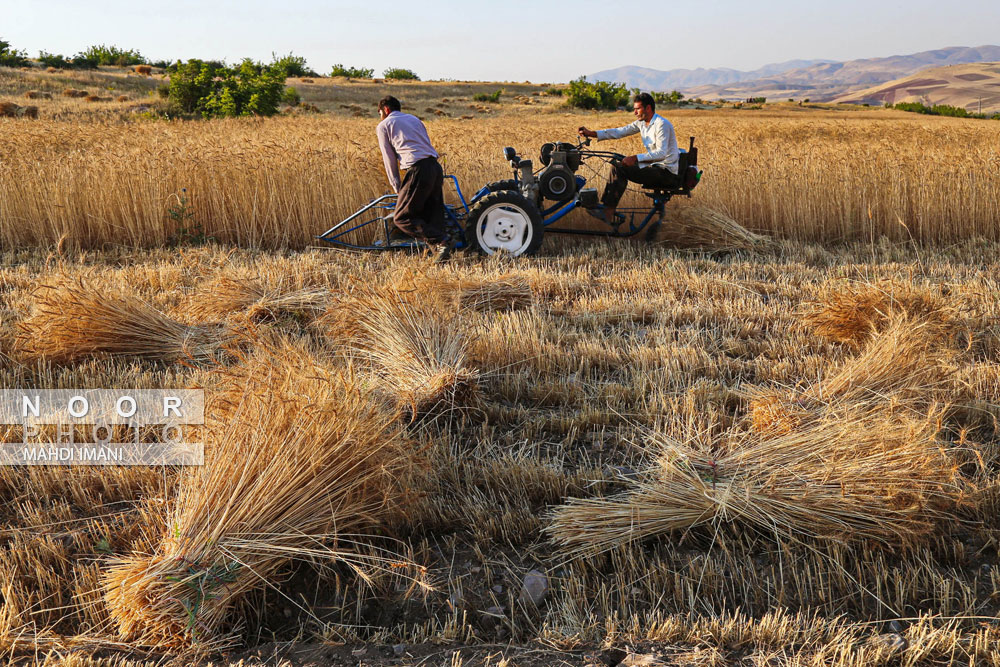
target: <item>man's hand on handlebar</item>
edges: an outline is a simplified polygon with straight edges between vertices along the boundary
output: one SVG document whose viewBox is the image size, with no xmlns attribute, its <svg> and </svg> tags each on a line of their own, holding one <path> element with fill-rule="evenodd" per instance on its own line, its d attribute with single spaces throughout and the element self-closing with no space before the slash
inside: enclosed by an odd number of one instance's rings
<svg viewBox="0 0 1000 667">
<path fill-rule="evenodd" d="M 623 166 L 628 167 L 632 167 L 638 165 L 638 159 L 636 155 L 630 155 L 625 157 L 622 161 Z"/>
<path fill-rule="evenodd" d="M 588 138 L 597 138 L 597 132 L 589 129 L 583 126 L 578 128 L 578 134 L 583 137 Z"/>
</svg>

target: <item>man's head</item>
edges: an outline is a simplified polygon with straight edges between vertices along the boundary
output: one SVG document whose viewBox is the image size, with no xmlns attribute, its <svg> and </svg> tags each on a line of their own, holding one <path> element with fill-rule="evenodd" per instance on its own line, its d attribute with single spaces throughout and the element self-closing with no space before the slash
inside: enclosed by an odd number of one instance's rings
<svg viewBox="0 0 1000 667">
<path fill-rule="evenodd" d="M 393 96 L 389 95 L 380 100 L 378 104 L 378 109 L 381 120 L 394 111 L 401 111 L 401 106 L 399 100 Z"/>
<path fill-rule="evenodd" d="M 649 93 L 638 93 L 633 100 L 633 111 L 637 119 L 649 122 L 655 113 L 655 101 Z"/>
</svg>

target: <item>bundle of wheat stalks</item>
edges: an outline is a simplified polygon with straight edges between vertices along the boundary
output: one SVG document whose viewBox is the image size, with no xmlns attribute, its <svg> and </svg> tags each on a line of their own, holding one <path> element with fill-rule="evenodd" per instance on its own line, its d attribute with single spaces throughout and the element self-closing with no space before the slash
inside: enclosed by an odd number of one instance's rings
<svg viewBox="0 0 1000 667">
<path fill-rule="evenodd" d="M 333 371 L 299 348 L 257 350 L 243 365 L 224 373 L 219 399 L 210 405 L 206 466 L 184 477 L 161 544 L 154 554 L 132 556 L 116 563 L 105 573 L 105 601 L 122 639 L 163 647 L 183 646 L 193 642 L 206 647 L 225 645 L 235 606 L 251 591 L 266 586 L 291 559 L 327 557 L 354 564 L 362 575 L 366 569 L 356 549 L 387 514 L 396 495 L 397 475 L 414 457 L 395 419 L 359 391 L 348 371 Z"/>
<path fill-rule="evenodd" d="M 12 117 L 19 118 L 21 117 L 38 119 L 38 106 L 20 106 L 11 102 L 0 101 L 0 117 Z"/>
<path fill-rule="evenodd" d="M 732 521 L 795 539 L 811 538 L 848 542 L 869 540 L 892 545 L 912 545 L 927 537 L 941 521 L 954 519 L 953 510 L 964 501 L 973 479 L 959 474 L 959 466 L 972 460 L 965 452 L 947 447 L 937 439 L 951 388 L 954 355 L 935 317 L 912 318 L 904 315 L 890 318 L 881 333 L 869 339 L 858 355 L 845 361 L 831 376 L 799 391 L 781 392 L 762 390 L 751 394 L 749 429 L 735 428 L 719 442 L 680 443 L 664 435 L 652 436 L 659 451 L 658 463 L 635 490 L 612 498 L 575 500 L 556 510 L 549 530 L 556 541 L 575 555 L 610 549 L 627 542 L 671 530 Z"/>
<path fill-rule="evenodd" d="M 703 206 L 679 206 L 669 212 L 657 236 L 657 240 L 681 248 L 699 249 L 725 251 L 730 250 L 767 250 L 774 242 L 768 237 L 751 232 L 727 215 L 719 211 Z"/>
<path fill-rule="evenodd" d="M 168 363 L 177 362 L 204 362 L 213 360 L 221 349 L 235 340 L 235 332 L 220 324 L 185 325 L 168 317 L 146 302 L 134 296 L 79 279 L 74 283 L 41 286 L 37 292 L 34 312 L 19 324 L 18 347 L 28 358 L 42 358 L 58 363 L 70 363 L 89 356 L 132 357 Z"/>
<path fill-rule="evenodd" d="M 818 334 L 837 342 L 859 346 L 886 328 L 891 321 L 902 317 L 931 326 L 939 328 L 942 336 L 955 336 L 960 328 L 961 317 L 957 309 L 948 303 L 939 295 L 928 289 L 897 281 L 886 281 L 879 283 L 857 283 L 845 286 L 839 285 L 828 287 L 818 300 L 809 305 L 802 321 Z"/>
<path fill-rule="evenodd" d="M 480 279 L 474 282 L 463 282 L 458 287 L 460 308 L 485 312 L 507 310 L 515 310 L 530 307 L 534 301 L 533 293 L 527 280 L 520 276 L 514 275 L 506 275 L 493 278 Z"/>
<path fill-rule="evenodd" d="M 329 337 L 338 345 L 343 345 L 372 371 L 382 387 L 411 418 L 441 416 L 470 405 L 478 394 L 479 373 L 468 362 L 466 338 L 458 318 L 459 312 L 452 297 L 440 291 L 426 290 L 404 291 L 393 289 L 383 293 L 371 291 L 355 294 L 352 299 L 334 307 L 324 318 Z"/>
<path fill-rule="evenodd" d="M 238 279 L 222 276 L 198 292 L 194 297 L 187 311 L 191 316 L 200 319 L 226 318 L 232 316 L 254 324 L 274 321 L 287 317 L 303 317 L 310 319 L 320 314 L 329 306 L 331 292 L 322 288 L 289 289 L 281 285 L 266 285 L 254 278 Z"/>
<path fill-rule="evenodd" d="M 931 534 L 941 521 L 953 518 L 953 509 L 965 499 L 967 487 L 954 456 L 938 443 L 936 421 L 887 414 L 875 406 L 857 406 L 829 410 L 786 434 L 761 438 L 752 433 L 734 433 L 722 443 L 683 444 L 661 436 L 655 444 L 660 450 L 658 462 L 633 491 L 606 499 L 576 499 L 557 509 L 548 529 L 557 543 L 574 555 L 605 551 L 637 539 L 705 524 L 736 522 L 762 532 L 794 539 L 810 538 L 847 542 L 868 540 L 893 545 L 911 545 Z"/>
<path fill-rule="evenodd" d="M 827 377 L 799 389 L 779 391 L 769 388 L 752 388 L 747 392 L 749 401 L 749 419 L 753 430 L 759 433 L 783 434 L 788 433 L 827 403 L 849 404 L 855 402 L 878 401 L 889 407 L 921 415 L 937 406 L 942 410 L 953 401 L 956 390 L 953 381 L 956 368 L 956 351 L 947 343 L 950 339 L 937 318 L 914 319 L 906 315 L 893 315 L 883 326 L 883 330 L 867 340 L 856 355 L 845 360 Z"/>
</svg>

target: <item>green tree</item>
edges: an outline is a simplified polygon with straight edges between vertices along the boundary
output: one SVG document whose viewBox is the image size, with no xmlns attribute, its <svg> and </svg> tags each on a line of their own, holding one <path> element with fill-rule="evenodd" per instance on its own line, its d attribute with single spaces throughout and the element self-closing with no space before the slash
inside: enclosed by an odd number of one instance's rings
<svg viewBox="0 0 1000 667">
<path fill-rule="evenodd" d="M 0 39 L 0 66 L 11 67 L 20 67 L 30 65 L 30 62 L 26 56 L 26 52 L 9 48 L 11 43 Z"/>
<path fill-rule="evenodd" d="M 209 96 L 215 89 L 215 74 L 226 68 L 218 63 L 207 62 L 196 59 L 192 59 L 183 64 L 179 61 L 170 67 L 170 80 L 168 96 L 172 106 L 183 112 L 192 113 L 199 110 L 200 101 Z"/>
<path fill-rule="evenodd" d="M 581 77 L 570 82 L 567 93 L 567 103 L 571 106 L 586 109 L 594 109 L 613 110 L 628 104 L 629 96 L 629 91 L 624 83 L 615 83 L 600 81 L 592 83 L 587 81 L 585 77 Z"/>
<path fill-rule="evenodd" d="M 657 105 L 664 105 L 677 106 L 684 99 L 684 95 L 678 91 L 674 90 L 669 93 L 659 92 L 650 93 Z M 638 89 L 634 89 L 635 93 L 639 92 Z"/>
<path fill-rule="evenodd" d="M 138 50 L 128 50 L 122 49 L 114 45 L 108 46 L 102 44 L 89 47 L 74 58 L 75 61 L 80 58 L 96 62 L 97 65 L 114 66 L 118 66 L 122 67 L 140 64 L 146 64 L 146 59 L 142 56 Z"/>
<path fill-rule="evenodd" d="M 412 70 L 401 68 L 389 68 L 383 71 L 383 77 L 387 79 L 420 81 L 420 78 Z"/>
<path fill-rule="evenodd" d="M 352 67 L 346 67 L 339 63 L 334 65 L 330 77 L 341 77 L 365 79 L 371 79 L 374 75 L 374 68 Z"/>
<path fill-rule="evenodd" d="M 255 115 L 268 116 L 276 114 L 284 94 L 285 71 L 282 67 L 275 65 L 264 67 L 246 58 L 238 68 L 222 70 L 216 73 L 210 93 L 199 101 L 199 109 L 204 117 L 230 117 Z"/>
<path fill-rule="evenodd" d="M 291 53 L 287 55 L 279 57 L 272 53 L 272 66 L 280 67 L 284 70 L 286 77 L 315 77 L 319 76 L 315 71 L 308 67 L 306 59 L 300 56 L 296 56 Z"/>
</svg>

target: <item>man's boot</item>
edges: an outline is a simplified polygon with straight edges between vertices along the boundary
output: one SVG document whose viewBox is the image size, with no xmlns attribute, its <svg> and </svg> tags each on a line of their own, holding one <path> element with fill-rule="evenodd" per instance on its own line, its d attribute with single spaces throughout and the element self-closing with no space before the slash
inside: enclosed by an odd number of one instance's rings
<svg viewBox="0 0 1000 667">
<path fill-rule="evenodd" d="M 458 241 L 457 237 L 447 236 L 445 238 L 431 246 L 432 250 L 434 263 L 441 263 L 447 261 L 451 256 L 453 251 L 457 245 Z"/>
</svg>

